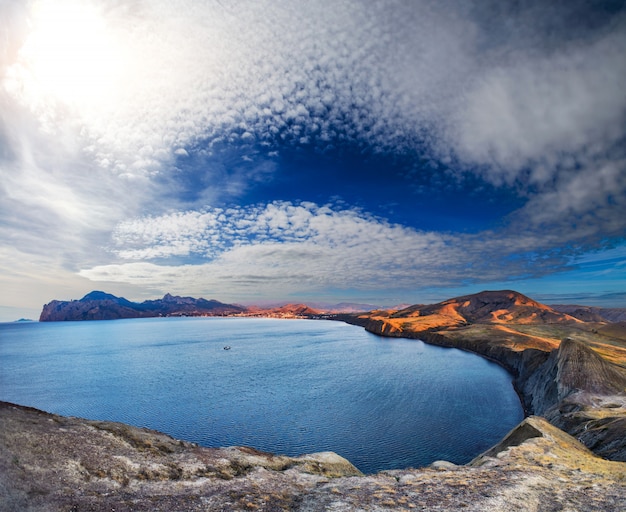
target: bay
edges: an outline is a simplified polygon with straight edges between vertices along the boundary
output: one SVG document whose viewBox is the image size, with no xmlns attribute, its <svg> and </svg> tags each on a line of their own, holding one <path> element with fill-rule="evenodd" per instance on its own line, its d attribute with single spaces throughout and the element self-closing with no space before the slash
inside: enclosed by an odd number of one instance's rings
<svg viewBox="0 0 626 512">
<path fill-rule="evenodd" d="M 175 437 L 211 447 L 242 445 L 289 456 L 328 450 L 340 453 L 365 473 L 426 465 L 441 458 L 462 465 L 500 440 L 524 416 L 510 376 L 504 369 L 474 354 L 427 345 L 417 340 L 378 337 L 358 327 L 332 321 L 237 318 L 157 318 L 110 321 L 0 324 L 0 399 L 58 414 L 113 421 L 159 430 Z"/>
</svg>

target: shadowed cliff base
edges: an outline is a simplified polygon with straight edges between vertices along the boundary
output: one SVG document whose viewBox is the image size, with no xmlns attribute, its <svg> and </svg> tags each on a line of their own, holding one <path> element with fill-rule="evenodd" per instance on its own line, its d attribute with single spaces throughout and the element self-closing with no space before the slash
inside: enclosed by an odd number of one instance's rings
<svg viewBox="0 0 626 512">
<path fill-rule="evenodd" d="M 577 510 L 591 511 L 622 510 L 626 504 L 626 463 L 608 461 L 594 455 L 575 439 L 538 417 L 529 417 L 498 444 L 464 467 L 440 460 L 427 468 L 387 471 L 374 475 L 364 476 L 346 460 L 331 452 L 295 457 L 278 456 L 243 447 L 206 448 L 174 439 L 160 433 L 116 423 L 92 421 L 51 415 L 37 410 L 0 402 L 0 511 L 219 511 L 281 511 L 427 510 L 510 511 Z"/>
</svg>

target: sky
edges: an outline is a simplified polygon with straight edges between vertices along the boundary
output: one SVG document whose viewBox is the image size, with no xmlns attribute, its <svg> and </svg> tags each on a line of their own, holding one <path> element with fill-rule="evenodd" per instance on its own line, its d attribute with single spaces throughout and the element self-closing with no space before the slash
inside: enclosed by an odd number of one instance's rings
<svg viewBox="0 0 626 512">
<path fill-rule="evenodd" d="M 0 321 L 37 317 L 45 302 L 78 298 L 95 289 L 141 301 L 170 293 L 245 304 L 280 302 L 355 302 L 385 306 L 434 302 L 486 289 L 514 289 L 541 301 L 626 308 L 626 1 L 386 0 L 333 0 L 0 0 Z"/>
</svg>

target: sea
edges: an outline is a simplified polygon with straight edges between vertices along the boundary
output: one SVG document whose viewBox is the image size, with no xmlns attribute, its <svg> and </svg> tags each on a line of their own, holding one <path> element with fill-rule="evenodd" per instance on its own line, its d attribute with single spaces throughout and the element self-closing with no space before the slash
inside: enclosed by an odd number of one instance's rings
<svg viewBox="0 0 626 512">
<path fill-rule="evenodd" d="M 351 324 L 317 319 L 215 318 L 165 318 L 49 323 L 25 322 L 0 324 L 0 399 L 53 413 L 99 420 L 109 420 L 157 430 L 206 447 L 245 446 L 291 456 L 323 451 L 335 451 L 368 475 L 383 470 L 425 466 L 439 459 L 463 465 L 497 442 L 523 418 L 523 410 L 512 385 L 512 376 L 494 363 L 462 350 L 430 346 L 418 340 L 379 337 Z"/>
</svg>

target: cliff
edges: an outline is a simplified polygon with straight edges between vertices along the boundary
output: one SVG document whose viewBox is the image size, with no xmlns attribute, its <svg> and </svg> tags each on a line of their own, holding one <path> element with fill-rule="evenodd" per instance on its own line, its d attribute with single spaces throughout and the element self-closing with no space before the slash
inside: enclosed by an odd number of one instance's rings
<svg viewBox="0 0 626 512">
<path fill-rule="evenodd" d="M 399 510 L 457 511 L 506 511 L 581 510 L 590 511 L 623 510 L 626 502 L 626 463 L 606 461 L 594 455 L 576 440 L 539 417 L 527 418 L 498 444 L 464 467 L 439 460 L 428 468 L 395 470 L 365 477 L 346 460 L 331 452 L 292 457 L 268 454 L 247 447 L 205 448 L 171 438 L 160 433 L 121 424 L 55 416 L 37 410 L 0 402 L 0 511 L 65 511 L 74 510 L 105 511 L 276 511 L 285 510 L 313 512 L 333 510 L 337 512 Z"/>
<path fill-rule="evenodd" d="M 603 323 L 585 322 L 536 302 L 516 292 L 505 290 L 484 292 L 475 295 L 460 297 L 432 305 L 411 307 L 398 311 L 379 311 L 358 315 L 341 315 L 339 319 L 362 326 L 369 331 L 384 336 L 415 338 L 432 344 L 469 350 L 499 363 L 515 376 L 514 384 L 528 414 L 542 414 L 553 424 L 576 436 L 597 454 L 612 460 L 626 461 L 626 346 L 623 333 L 609 331 Z"/>
<path fill-rule="evenodd" d="M 182 297 L 166 294 L 162 299 L 150 300 L 138 303 L 106 293 L 99 291 L 94 291 L 86 295 L 82 299 L 70 301 L 60 301 L 54 300 L 44 306 L 39 321 L 109 320 L 114 319 L 171 316 L 217 316 L 237 314 L 246 311 L 244 307 L 229 304 L 225 304 L 215 300 L 197 299 L 189 297 Z"/>
</svg>

